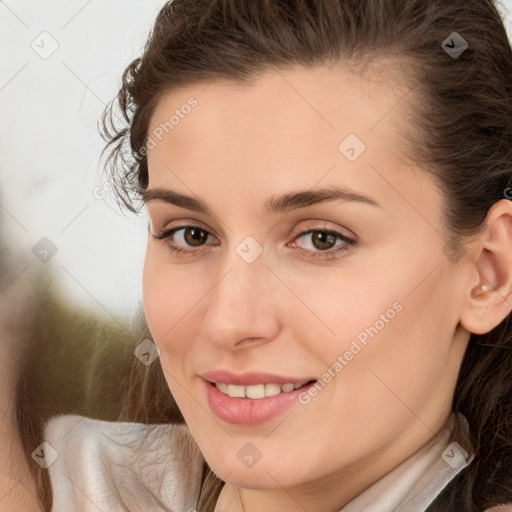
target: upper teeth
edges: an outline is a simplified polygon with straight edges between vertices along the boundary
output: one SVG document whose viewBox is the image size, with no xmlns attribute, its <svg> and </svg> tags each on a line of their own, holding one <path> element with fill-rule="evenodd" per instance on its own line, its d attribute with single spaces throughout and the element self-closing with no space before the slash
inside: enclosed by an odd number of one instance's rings
<svg viewBox="0 0 512 512">
<path fill-rule="evenodd" d="M 230 397 L 245 398 L 258 399 L 271 396 L 276 395 L 282 392 L 290 392 L 303 386 L 308 381 L 303 381 L 295 384 L 291 383 L 282 384 L 282 385 L 274 383 L 264 384 L 260 384 L 248 386 L 220 383 L 215 383 L 215 385 L 221 392 L 230 396 Z"/>
</svg>

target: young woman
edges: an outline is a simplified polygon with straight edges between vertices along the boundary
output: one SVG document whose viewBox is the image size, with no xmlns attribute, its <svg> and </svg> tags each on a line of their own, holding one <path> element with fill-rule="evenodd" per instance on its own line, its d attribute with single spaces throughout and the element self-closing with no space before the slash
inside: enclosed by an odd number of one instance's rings
<svg viewBox="0 0 512 512">
<path fill-rule="evenodd" d="M 144 204 L 150 218 L 142 300 L 148 327 L 135 351 L 132 385 L 119 424 L 66 415 L 50 421 L 46 430 L 47 465 L 53 493 L 53 510 L 294 511 L 482 511 L 512 502 L 512 211 L 512 51 L 498 11 L 491 0 L 280 0 L 173 0 L 162 8 L 143 55 L 126 68 L 118 97 L 104 116 L 109 166 L 122 203 L 135 212 Z"/>
</svg>

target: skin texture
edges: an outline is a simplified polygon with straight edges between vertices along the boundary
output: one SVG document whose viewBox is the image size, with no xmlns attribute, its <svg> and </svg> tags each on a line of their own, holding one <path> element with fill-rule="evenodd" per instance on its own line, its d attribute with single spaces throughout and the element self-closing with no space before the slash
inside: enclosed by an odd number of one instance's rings
<svg viewBox="0 0 512 512">
<path fill-rule="evenodd" d="M 166 94 L 158 104 L 150 123 L 150 134 L 192 95 L 198 105 L 149 150 L 149 189 L 171 189 L 204 201 L 213 213 L 203 214 L 156 199 L 146 202 L 150 223 L 143 282 L 146 317 L 170 388 L 209 465 L 226 482 L 218 502 L 218 511 L 337 510 L 426 444 L 448 420 L 457 377 L 470 332 L 487 332 L 510 312 L 510 202 L 502 200 L 489 213 L 487 229 L 467 242 L 465 256 L 458 262 L 446 255 L 440 192 L 432 179 L 402 156 L 401 120 L 414 96 L 397 80 L 370 80 L 346 67 L 267 71 L 250 85 L 221 80 L 188 86 Z M 199 375 L 208 370 L 257 371 L 319 379 L 365 328 L 375 324 L 397 302 L 402 308 L 307 405 L 298 404 L 277 418 L 258 426 L 231 425 L 212 416 Z M 285 213 L 264 213 L 263 204 L 274 195 L 336 185 L 373 199 L 380 207 L 351 201 L 327 201 Z M 357 244 L 329 259 L 313 256 L 321 252 L 308 231 L 328 228 L 357 239 Z M 197 225 L 211 235 L 197 248 L 186 243 L 182 230 L 166 241 L 153 238 L 164 229 Z M 351 133 L 365 143 L 367 149 L 352 163 L 337 147 Z M 248 235 L 254 238 L 264 251 L 253 263 L 246 263 L 235 250 Z M 249 441 L 263 454 L 252 468 L 244 466 L 236 454 Z M 165 243 L 197 251 L 189 254 L 173 254 Z M 491 285 L 491 290 L 481 294 L 481 284 Z M 235 488 L 241 488 L 243 508 Z"/>
</svg>

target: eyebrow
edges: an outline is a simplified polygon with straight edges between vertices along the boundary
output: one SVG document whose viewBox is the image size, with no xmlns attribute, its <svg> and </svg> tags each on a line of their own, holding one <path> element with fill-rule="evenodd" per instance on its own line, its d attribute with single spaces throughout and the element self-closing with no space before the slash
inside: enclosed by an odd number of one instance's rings
<svg viewBox="0 0 512 512">
<path fill-rule="evenodd" d="M 297 191 L 271 197 L 265 201 L 264 206 L 265 211 L 269 213 L 283 213 L 329 201 L 339 200 L 363 203 L 378 207 L 382 206 L 372 198 L 338 187 L 334 186 L 326 188 Z M 169 189 L 157 188 L 152 189 L 147 189 L 142 192 L 142 200 L 146 203 L 157 200 L 168 203 L 200 213 L 207 214 L 212 214 L 211 209 L 201 200 Z"/>
</svg>

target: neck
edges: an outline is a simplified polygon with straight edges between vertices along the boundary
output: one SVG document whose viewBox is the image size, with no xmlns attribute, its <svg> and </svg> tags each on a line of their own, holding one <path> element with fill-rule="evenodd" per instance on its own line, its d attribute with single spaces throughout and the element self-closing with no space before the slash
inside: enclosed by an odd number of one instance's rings
<svg viewBox="0 0 512 512">
<path fill-rule="evenodd" d="M 429 442 L 435 435 L 431 431 L 419 442 L 418 424 L 412 426 L 409 432 L 403 432 L 399 438 L 378 453 L 368 454 L 364 460 L 360 460 L 335 472 L 311 482 L 286 489 L 279 485 L 279 477 L 275 477 L 276 489 L 258 489 L 240 488 L 227 482 L 222 489 L 214 512 L 280 512 L 284 510 L 307 510 L 311 512 L 338 512 L 348 503 L 358 496 Z M 438 434 L 446 421 L 436 430 Z"/>
</svg>

